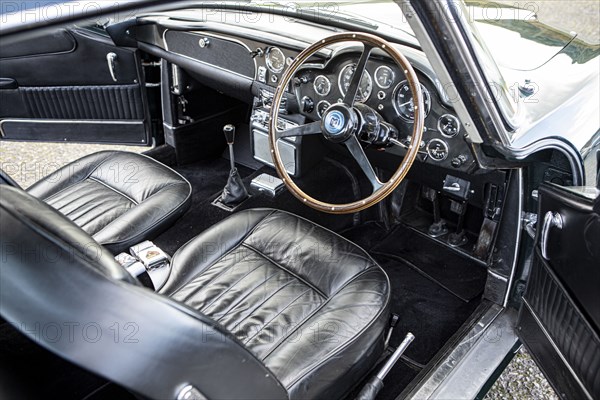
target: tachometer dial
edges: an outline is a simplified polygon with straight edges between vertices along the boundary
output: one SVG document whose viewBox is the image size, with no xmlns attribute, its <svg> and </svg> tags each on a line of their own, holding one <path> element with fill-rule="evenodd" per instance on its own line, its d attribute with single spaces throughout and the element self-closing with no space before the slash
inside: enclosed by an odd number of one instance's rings
<svg viewBox="0 0 600 400">
<path fill-rule="evenodd" d="M 320 75 L 315 78 L 315 79 L 313 83 L 314 89 L 317 94 L 321 96 L 325 96 L 328 95 L 331 89 L 331 83 L 329 79 L 325 76 L 324 75 Z"/>
<path fill-rule="evenodd" d="M 414 121 L 415 110 L 413 97 L 408 81 L 404 80 L 396 87 L 394 94 L 394 106 L 398 114 L 405 120 L 409 122 Z M 422 92 L 425 110 L 425 117 L 429 114 L 431 107 L 431 97 L 429 92 L 423 84 L 421 84 L 421 88 Z"/>
<path fill-rule="evenodd" d="M 386 66 L 379 66 L 375 71 L 374 75 L 375 81 L 378 86 L 383 89 L 387 89 L 391 87 L 395 79 L 395 75 L 393 71 L 390 67 Z"/>
<path fill-rule="evenodd" d="M 285 66 L 285 62 L 286 58 L 283 52 L 279 48 L 275 47 L 271 47 L 267 50 L 266 57 L 266 62 L 267 66 L 272 72 L 277 73 L 281 72 Z"/>
<path fill-rule="evenodd" d="M 365 70 L 362 76 L 356 96 L 354 101 L 365 102 L 370 96 L 372 91 L 373 85 L 372 79 L 367 70 Z M 343 68 L 339 76 L 338 84 L 342 96 L 346 96 L 345 95 L 351 83 L 352 78 L 357 64 L 349 64 Z"/>
</svg>

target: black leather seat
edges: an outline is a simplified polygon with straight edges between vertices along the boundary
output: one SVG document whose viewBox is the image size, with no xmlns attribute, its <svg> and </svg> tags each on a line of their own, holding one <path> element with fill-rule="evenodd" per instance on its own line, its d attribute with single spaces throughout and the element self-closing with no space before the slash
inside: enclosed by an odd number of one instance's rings
<svg viewBox="0 0 600 400">
<path fill-rule="evenodd" d="M 40 344 L 69 360 L 138 393 L 154 398 L 176 398 L 183 388 L 191 385 L 207 398 L 339 398 L 360 381 L 383 352 L 384 332 L 389 316 L 390 285 L 386 274 L 364 251 L 340 236 L 299 217 L 280 211 L 259 209 L 240 212 L 209 229 L 180 249 L 172 259 L 173 270 L 165 287 L 158 294 L 141 287 L 119 267 L 101 246 L 90 253 L 91 238 L 51 208 L 19 191 L 7 187 L 0 195 L 1 274 L 0 309 L 1 315 L 32 337 L 31 324 L 89 324 L 93 320 L 100 332 L 111 332 L 116 324 L 135 324 L 135 342 L 114 339 L 112 333 L 93 342 L 77 334 L 37 338 Z M 42 260 L 25 256 L 33 247 L 66 261 L 41 269 Z"/>
<path fill-rule="evenodd" d="M 84 157 L 60 169 L 31 186 L 27 191 L 34 196 L 44 201 L 65 215 L 112 252 L 117 253 L 158 234 L 167 228 L 189 208 L 190 203 L 191 187 L 188 181 L 170 168 L 149 157 L 134 153 L 114 151 L 104 151 Z"/>
</svg>

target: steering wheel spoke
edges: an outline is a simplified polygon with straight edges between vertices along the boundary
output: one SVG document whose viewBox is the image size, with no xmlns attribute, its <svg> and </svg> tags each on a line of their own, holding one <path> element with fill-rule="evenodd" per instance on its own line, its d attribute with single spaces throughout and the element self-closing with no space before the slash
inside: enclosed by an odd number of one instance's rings
<svg viewBox="0 0 600 400">
<path fill-rule="evenodd" d="M 375 125 L 372 120 L 370 126 L 366 125 L 369 121 L 363 119 L 364 112 L 369 106 L 356 104 L 356 98 L 360 91 L 363 75 L 366 71 L 367 64 L 374 49 L 382 50 L 390 56 L 404 73 L 411 89 L 415 104 L 415 116 L 413 125 L 412 136 L 415 143 L 421 143 L 424 125 L 423 100 L 417 75 L 407 59 L 397 48 L 375 35 L 359 32 L 342 32 L 322 39 L 308 47 L 294 58 L 279 80 L 278 86 L 273 96 L 269 121 L 269 146 L 275 168 L 291 193 L 304 204 L 317 210 L 333 214 L 345 214 L 357 212 L 372 206 L 386 197 L 401 183 L 418 154 L 418 146 L 408 146 L 406 153 L 398 167 L 387 182 L 380 181 L 357 136 Z M 288 172 L 277 141 L 283 138 L 305 136 L 321 134 L 323 139 L 337 145 L 342 144 L 347 148 L 372 186 L 372 194 L 348 203 L 331 203 L 314 198 L 300 188 Z M 282 102 L 290 83 L 302 66 L 317 52 L 343 42 L 362 43 L 363 50 L 356 64 L 345 94 L 342 99 L 327 109 L 319 121 L 287 129 L 279 129 L 278 117 Z M 380 131 L 376 134 L 385 136 L 385 132 Z"/>
<path fill-rule="evenodd" d="M 361 169 L 371 183 L 374 192 L 380 189 L 384 185 L 378 178 L 370 162 L 367 157 L 365 152 L 357 137 L 353 136 L 345 142 L 343 142 L 359 165 Z"/>
<path fill-rule="evenodd" d="M 284 131 L 278 131 L 278 139 L 289 137 L 293 137 L 313 135 L 320 134 L 322 133 L 321 128 L 321 121 L 316 121 L 314 122 L 298 126 L 288 129 Z"/>
<path fill-rule="evenodd" d="M 366 65 L 371 53 L 373 46 L 367 43 L 364 43 L 364 48 L 359 60 L 356 66 L 352 77 L 351 82 L 345 95 L 343 99 L 344 104 L 350 105 L 350 106 L 354 104 L 363 75 L 366 69 Z"/>
</svg>

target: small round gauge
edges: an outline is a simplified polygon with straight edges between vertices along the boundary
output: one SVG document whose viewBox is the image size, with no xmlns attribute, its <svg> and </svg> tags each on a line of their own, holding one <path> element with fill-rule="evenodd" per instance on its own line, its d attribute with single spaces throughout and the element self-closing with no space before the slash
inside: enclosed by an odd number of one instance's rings
<svg viewBox="0 0 600 400">
<path fill-rule="evenodd" d="M 435 161 L 439 162 L 445 160 L 448 156 L 449 151 L 448 146 L 443 140 L 437 139 L 433 139 L 428 142 L 426 150 L 429 156 Z"/>
<path fill-rule="evenodd" d="M 394 90 L 394 106 L 398 114 L 405 120 L 409 122 L 414 121 L 414 116 L 415 112 L 413 96 L 407 80 L 403 80 Z M 425 109 L 425 117 L 429 114 L 431 107 L 431 96 L 429 92 L 422 83 L 421 87 Z"/>
<path fill-rule="evenodd" d="M 370 96 L 372 91 L 373 85 L 372 79 L 367 70 L 365 70 L 362 76 L 357 93 L 355 100 L 359 102 L 365 102 Z M 343 68 L 339 76 L 338 85 L 342 96 L 346 96 L 345 95 L 351 83 L 352 78 L 357 64 L 349 64 Z"/>
<path fill-rule="evenodd" d="M 331 89 L 331 82 L 327 77 L 323 75 L 320 75 L 315 78 L 313 83 L 314 89 L 317 94 L 321 96 L 325 96 L 328 95 Z"/>
<path fill-rule="evenodd" d="M 281 72 L 285 66 L 285 62 L 286 58 L 283 52 L 279 48 L 275 47 L 271 47 L 267 50 L 266 57 L 266 62 L 267 66 L 272 72 L 277 73 Z"/>
<path fill-rule="evenodd" d="M 330 107 L 331 104 L 327 101 L 323 100 L 317 104 L 317 109 L 316 107 L 317 113 L 317 115 L 321 118 L 326 110 Z"/>
<path fill-rule="evenodd" d="M 454 115 L 448 114 L 443 114 L 438 120 L 438 131 L 444 136 L 450 138 L 455 137 L 460 131 L 460 123 L 458 119 Z"/>
<path fill-rule="evenodd" d="M 383 89 L 389 89 L 392 85 L 395 79 L 395 75 L 393 71 L 390 67 L 386 66 L 379 66 L 375 71 L 374 75 L 375 81 L 378 86 Z"/>
</svg>

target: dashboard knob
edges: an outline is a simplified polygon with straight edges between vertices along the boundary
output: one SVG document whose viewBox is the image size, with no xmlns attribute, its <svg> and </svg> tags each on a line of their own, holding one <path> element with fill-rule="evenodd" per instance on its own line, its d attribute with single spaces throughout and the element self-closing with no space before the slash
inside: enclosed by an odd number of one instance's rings
<svg viewBox="0 0 600 400">
<path fill-rule="evenodd" d="M 459 155 L 451 160 L 451 165 L 455 168 L 460 168 L 467 160 L 466 156 L 462 155 Z"/>
<path fill-rule="evenodd" d="M 307 113 L 309 113 L 313 112 L 314 108 L 314 102 L 311 97 L 306 96 L 302 98 L 301 102 L 302 106 L 302 110 Z"/>
<path fill-rule="evenodd" d="M 199 45 L 201 48 L 205 48 L 209 46 L 210 42 L 209 38 L 203 38 L 199 40 Z"/>
</svg>

